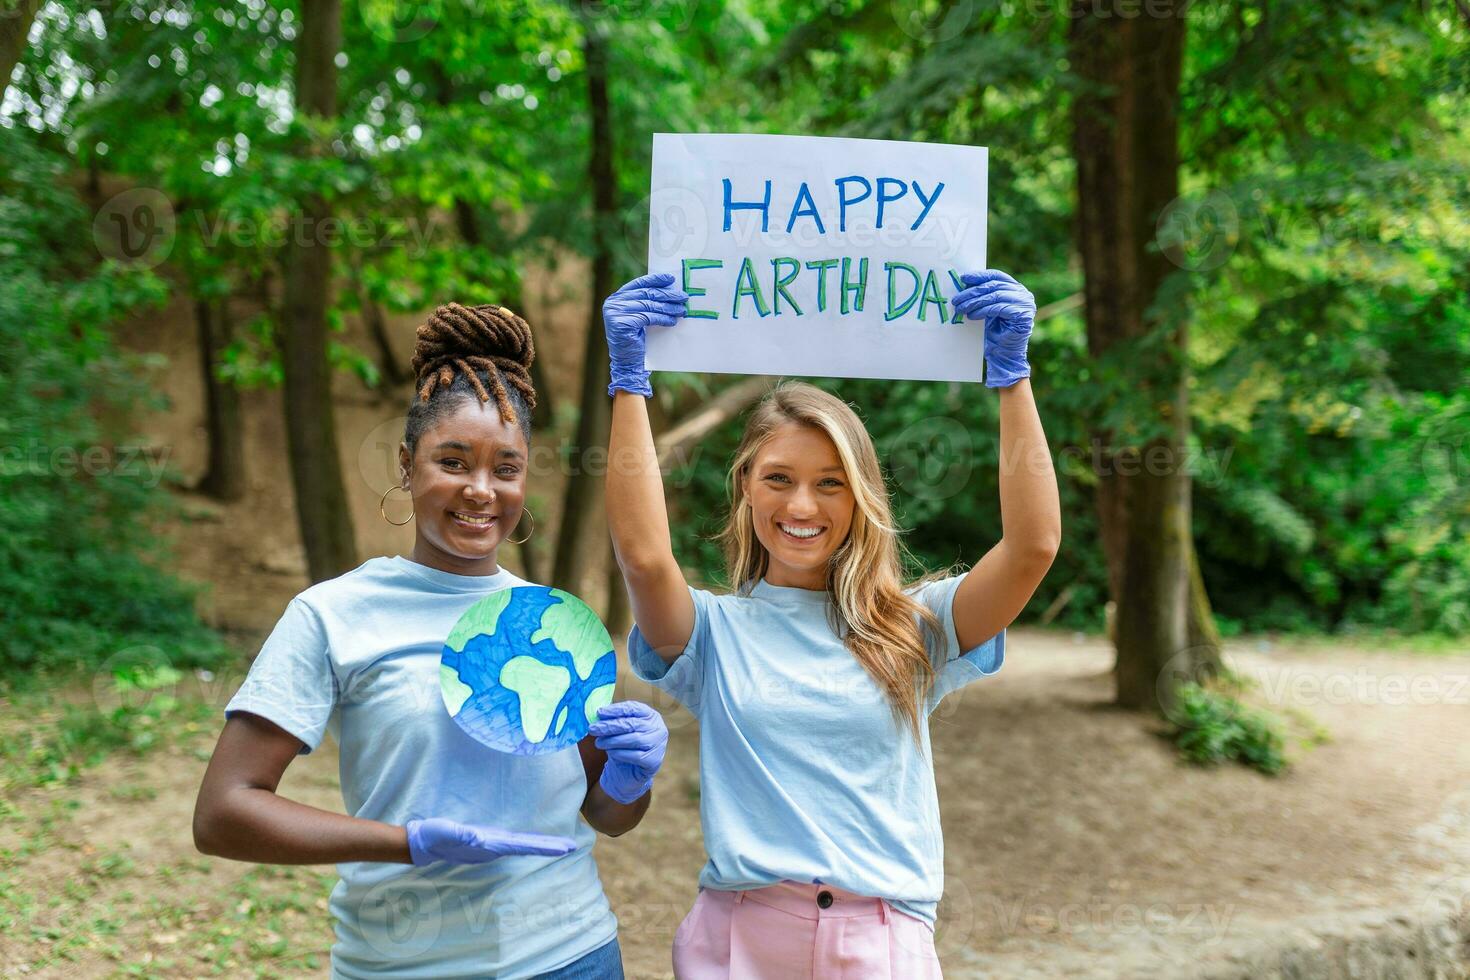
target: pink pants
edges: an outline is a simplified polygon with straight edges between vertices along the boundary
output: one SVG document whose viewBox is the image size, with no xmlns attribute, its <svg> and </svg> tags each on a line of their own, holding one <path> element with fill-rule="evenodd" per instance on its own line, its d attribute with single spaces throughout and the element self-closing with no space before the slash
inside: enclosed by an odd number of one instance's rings
<svg viewBox="0 0 1470 980">
<path fill-rule="evenodd" d="M 894 909 L 885 902 L 828 886 L 787 883 L 736 892 L 701 889 L 694 905 L 674 936 L 673 961 L 675 980 L 936 980 L 942 976 L 930 925 Z"/>
</svg>

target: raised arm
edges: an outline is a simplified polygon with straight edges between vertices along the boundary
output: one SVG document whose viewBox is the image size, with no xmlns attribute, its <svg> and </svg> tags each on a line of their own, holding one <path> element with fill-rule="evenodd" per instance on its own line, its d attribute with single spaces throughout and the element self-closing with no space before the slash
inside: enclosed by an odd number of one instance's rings
<svg viewBox="0 0 1470 980">
<path fill-rule="evenodd" d="M 609 393 L 613 399 L 606 497 L 607 515 L 614 551 L 630 597 L 634 618 L 644 639 L 665 660 L 672 663 L 687 645 L 694 627 L 694 606 L 681 570 L 673 554 L 663 485 L 645 400 L 651 393 L 644 356 L 647 327 L 673 325 L 684 313 L 688 295 L 673 287 L 673 275 L 659 274 L 636 278 L 609 297 L 603 307 L 611 370 Z"/>
<path fill-rule="evenodd" d="M 954 595 L 953 614 L 961 650 L 971 650 L 1011 624 L 1034 593 L 1054 561 L 1061 539 L 1059 494 L 1052 461 L 1031 388 L 1026 350 L 1035 315 L 1035 299 L 1021 284 L 1003 272 L 988 270 L 962 277 L 968 288 L 956 296 L 953 305 L 971 319 L 985 318 L 986 386 L 1000 389 L 1000 501 L 1003 536 L 966 575 Z"/>
</svg>

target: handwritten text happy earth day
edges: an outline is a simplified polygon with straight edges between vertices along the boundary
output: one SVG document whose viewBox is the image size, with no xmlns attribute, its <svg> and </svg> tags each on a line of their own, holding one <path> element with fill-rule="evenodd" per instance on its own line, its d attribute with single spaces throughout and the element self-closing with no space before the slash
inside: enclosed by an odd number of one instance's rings
<svg viewBox="0 0 1470 980">
<path fill-rule="evenodd" d="M 826 312 L 832 271 L 837 270 L 837 306 L 843 316 L 865 310 L 869 274 L 869 258 L 831 257 L 803 261 L 790 255 L 769 258 L 770 292 L 764 292 L 753 259 L 744 257 L 736 275 L 730 317 L 738 320 L 745 299 L 759 316 L 782 315 L 782 299 L 795 317 L 805 313 L 790 291 L 804 270 L 815 276 L 815 310 Z M 919 182 L 881 176 L 874 182 L 863 176 L 851 175 L 834 179 L 838 232 L 848 232 L 848 211 L 871 199 L 872 228 L 882 231 L 886 217 L 892 220 L 890 206 L 912 194 L 922 207 L 906 230 L 918 231 L 946 186 L 941 180 L 927 194 Z M 962 315 L 950 311 L 933 268 L 921 275 L 916 266 L 900 261 L 883 262 L 887 300 L 883 318 L 889 322 L 917 308 L 916 319 L 925 322 L 928 305 L 933 303 L 941 320 L 951 314 L 951 323 L 962 323 Z M 756 200 L 735 200 L 732 178 L 722 178 L 723 233 L 730 233 L 736 211 L 758 211 L 761 233 L 769 233 L 774 181 L 765 179 L 762 197 Z M 799 221 L 808 222 L 815 235 L 827 235 L 827 229 L 807 182 L 802 181 L 794 194 L 784 230 L 792 236 Z M 706 295 L 707 290 L 695 284 L 691 274 L 724 268 L 724 260 L 707 258 L 682 259 L 682 287 L 692 298 Z M 719 311 L 690 306 L 688 317 L 719 320 Z M 949 268 L 948 277 L 955 294 L 964 289 L 958 271 Z M 906 287 L 908 295 L 900 300 L 897 295 Z M 910 280 L 901 288 L 899 277 Z"/>
<path fill-rule="evenodd" d="M 754 135 L 656 134 L 650 214 L 649 271 L 670 272 L 691 300 L 678 328 L 651 334 L 649 365 L 658 369 L 978 380 L 969 362 L 978 363 L 984 335 L 952 310 L 950 300 L 965 288 L 961 274 L 984 268 L 986 152 L 984 148 L 849 139 Z"/>
</svg>

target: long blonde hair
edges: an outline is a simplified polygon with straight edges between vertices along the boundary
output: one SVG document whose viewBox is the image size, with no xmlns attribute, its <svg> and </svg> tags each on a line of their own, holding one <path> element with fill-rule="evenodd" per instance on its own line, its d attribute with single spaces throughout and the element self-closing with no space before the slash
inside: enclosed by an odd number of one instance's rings
<svg viewBox="0 0 1470 980">
<path fill-rule="evenodd" d="M 854 516 L 848 535 L 829 558 L 826 587 L 831 598 L 834 633 L 846 626 L 845 646 L 886 694 L 896 714 L 907 722 L 918 739 L 922 722 L 920 707 L 932 689 L 935 675 L 924 641 L 924 628 L 941 637 L 943 628 L 933 612 L 904 592 L 901 564 L 902 547 L 875 448 L 863 423 L 844 401 L 807 383 L 793 382 L 776 387 L 753 409 L 729 472 L 730 512 L 720 536 L 729 583 L 745 596 L 767 572 L 770 556 L 755 534 L 752 515 L 743 486 L 758 453 L 782 424 L 792 422 L 824 431 L 835 446 L 855 498 Z"/>
</svg>

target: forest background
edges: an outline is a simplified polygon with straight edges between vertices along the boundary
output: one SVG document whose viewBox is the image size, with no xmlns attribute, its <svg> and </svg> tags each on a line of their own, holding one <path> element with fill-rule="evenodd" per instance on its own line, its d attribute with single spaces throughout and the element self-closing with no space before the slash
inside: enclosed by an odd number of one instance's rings
<svg viewBox="0 0 1470 980">
<path fill-rule="evenodd" d="M 0 966 L 63 970 L 91 954 L 150 975 L 184 946 L 178 972 L 252 962 L 263 976 L 321 966 L 326 875 L 198 861 L 183 829 L 223 704 L 292 594 L 413 541 L 378 515 L 413 384 L 407 370 L 414 328 L 437 304 L 499 302 L 526 313 L 539 343 L 530 543 L 502 556 L 517 572 L 585 595 L 620 636 L 628 616 L 601 522 L 607 415 L 600 300 L 645 267 L 653 132 L 771 132 L 986 145 L 990 151 L 989 257 L 1038 296 L 1032 383 L 1062 490 L 1064 546 L 1019 623 L 1016 664 L 934 726 L 951 866 L 945 969 L 1031 931 L 986 928 L 967 897 L 1059 902 L 1070 888 L 1112 894 L 1116 915 L 1161 896 L 1182 914 L 1200 894 L 1242 913 L 1278 879 L 1292 886 L 1257 910 L 1265 922 L 1286 921 L 1309 883 L 1345 896 L 1344 865 L 1366 880 L 1414 851 L 1401 840 L 1464 787 L 1462 664 L 1470 620 L 1470 12 L 1465 0 L 1196 0 L 422 0 L 0 0 L 0 704 Z M 915 572 L 974 561 L 1001 537 L 997 398 L 981 385 L 815 379 L 858 407 L 882 455 Z M 716 544 L 727 464 L 746 409 L 775 379 L 659 374 L 651 407 L 664 454 L 677 553 L 695 580 L 723 586 Z M 1238 664 L 1352 682 L 1389 676 L 1422 695 L 1410 718 L 1378 687 L 1372 706 L 1317 705 L 1338 736 L 1293 784 L 1175 770 L 1136 717 L 1090 711 L 1105 701 L 1165 714 L 1186 757 L 1281 772 L 1295 705 L 1274 695 L 1274 722 L 1243 708 L 1250 687 L 1221 667 L 1230 644 Z M 690 884 L 699 861 L 692 735 L 665 704 L 674 733 L 666 799 L 632 847 L 598 845 L 633 964 L 664 964 L 668 938 L 649 905 Z M 339 806 L 330 762 L 300 764 L 302 798 Z M 1132 894 L 1130 880 L 1158 865 L 1181 870 Z M 1021 942 L 1014 962 L 1057 968 Z M 1299 664 L 1272 644 L 1326 651 Z M 991 737 L 1026 751 L 974 754 Z M 1034 847 L 1005 835 L 1038 823 Z"/>
</svg>

